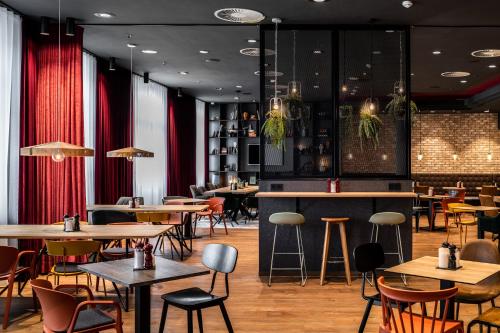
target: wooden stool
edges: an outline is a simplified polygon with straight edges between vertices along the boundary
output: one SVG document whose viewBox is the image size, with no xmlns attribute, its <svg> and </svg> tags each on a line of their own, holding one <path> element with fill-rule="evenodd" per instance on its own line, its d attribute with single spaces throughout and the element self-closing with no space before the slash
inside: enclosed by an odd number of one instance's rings
<svg viewBox="0 0 500 333">
<path fill-rule="evenodd" d="M 347 222 L 351 219 L 348 218 L 325 217 L 320 219 L 326 223 L 323 253 L 321 272 L 320 279 L 320 285 L 324 285 L 324 282 L 326 274 L 327 263 L 344 263 L 345 272 L 346 276 L 347 284 L 351 286 L 351 277 L 348 251 L 346 235 L 345 224 Z M 331 257 L 333 260 L 329 261 L 329 248 L 331 233 L 331 224 L 335 224 L 339 225 L 340 234 L 342 250 L 342 257 Z M 341 260 L 335 260 L 336 259 L 343 259 Z"/>
</svg>

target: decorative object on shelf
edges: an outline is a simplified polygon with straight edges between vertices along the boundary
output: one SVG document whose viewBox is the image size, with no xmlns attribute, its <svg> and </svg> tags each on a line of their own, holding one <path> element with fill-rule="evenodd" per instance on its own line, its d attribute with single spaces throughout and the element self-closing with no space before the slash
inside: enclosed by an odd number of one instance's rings
<svg viewBox="0 0 500 333">
<path fill-rule="evenodd" d="M 247 121 L 249 118 L 249 113 L 245 111 L 244 113 L 243 111 L 242 117 L 243 115 L 243 120 Z"/>
<path fill-rule="evenodd" d="M 217 132 L 217 137 L 218 137 L 220 138 L 224 127 L 223 124 L 220 124 L 219 128 Z"/>
<path fill-rule="evenodd" d="M 131 86 L 130 91 L 129 99 L 130 121 L 130 146 L 125 148 L 109 151 L 107 152 L 106 156 L 109 158 L 118 158 L 125 157 L 131 163 L 135 158 L 144 157 L 150 158 L 154 157 L 154 153 L 134 147 L 132 142 L 133 138 L 133 132 L 132 134 L 133 126 L 133 109 L 132 105 L 133 101 L 133 90 Z M 133 83 L 133 51 L 134 47 L 130 47 L 130 79 Z M 129 34 L 129 38 L 131 37 Z"/>
<path fill-rule="evenodd" d="M 94 150 L 89 148 L 60 141 L 61 139 L 63 129 L 61 129 L 59 123 L 56 128 L 56 137 L 58 141 L 50 142 L 32 146 L 24 147 L 20 149 L 20 156 L 50 156 L 54 162 L 60 162 L 64 161 L 65 157 L 77 157 L 94 156 Z M 61 67 L 61 62 L 62 58 L 61 53 L 61 0 L 58 0 L 58 48 L 57 83 L 56 87 L 57 95 L 57 108 L 54 113 L 57 121 L 61 119 L 61 95 L 60 91 L 61 83 L 61 75 L 63 75 Z"/>
<path fill-rule="evenodd" d="M 227 147 L 221 147 L 220 154 L 225 155 L 223 154 L 227 154 Z"/>
<path fill-rule="evenodd" d="M 382 125 L 381 119 L 376 115 L 370 106 L 369 102 L 365 101 L 362 105 L 360 112 L 360 117 L 358 131 L 358 135 L 360 139 L 361 148 L 363 151 L 363 141 L 371 141 L 375 149 L 378 147 L 379 141 L 379 132 Z"/>
<path fill-rule="evenodd" d="M 247 182 L 251 185 L 255 185 L 257 184 L 257 180 L 256 176 L 250 176 L 249 178 L 249 182 Z"/>
<path fill-rule="evenodd" d="M 296 80 L 296 32 L 294 29 L 293 34 L 293 48 L 292 71 L 292 80 L 288 84 L 288 90 L 287 95 L 284 101 L 286 108 L 286 114 L 288 120 L 297 120 L 301 118 L 304 105 L 302 100 L 301 89 L 301 82 Z"/>
<path fill-rule="evenodd" d="M 262 127 L 262 132 L 274 147 L 278 149 L 284 149 L 284 142 L 286 130 L 286 117 L 284 113 L 282 100 L 278 97 L 277 86 L 277 75 L 278 67 L 277 69 L 278 49 L 278 24 L 281 23 L 281 19 L 277 18 L 273 18 L 272 21 L 275 25 L 275 35 L 274 40 L 275 44 L 274 65 L 274 70 L 275 74 L 274 81 L 274 97 L 270 99 L 270 109 L 265 116 L 267 117 Z"/>
</svg>

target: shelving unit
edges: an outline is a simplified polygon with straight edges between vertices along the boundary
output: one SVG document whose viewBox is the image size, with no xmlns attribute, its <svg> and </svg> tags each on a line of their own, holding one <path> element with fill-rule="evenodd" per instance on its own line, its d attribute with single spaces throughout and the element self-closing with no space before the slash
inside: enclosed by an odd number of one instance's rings
<svg viewBox="0 0 500 333">
<path fill-rule="evenodd" d="M 222 185 L 227 185 L 230 178 L 234 176 L 244 180 L 249 181 L 251 177 L 259 178 L 259 165 L 248 165 L 248 144 L 259 144 L 260 128 L 261 127 L 259 118 L 258 104 L 254 103 L 235 103 L 221 104 L 217 103 L 209 106 L 208 112 L 209 124 L 208 136 L 209 144 L 208 156 L 209 160 L 209 182 Z M 255 132 L 256 137 L 248 137 L 251 131 Z"/>
</svg>

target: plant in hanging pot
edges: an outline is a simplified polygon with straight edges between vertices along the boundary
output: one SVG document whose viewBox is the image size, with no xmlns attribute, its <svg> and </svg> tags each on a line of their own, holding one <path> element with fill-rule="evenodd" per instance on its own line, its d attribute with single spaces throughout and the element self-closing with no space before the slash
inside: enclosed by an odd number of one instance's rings
<svg viewBox="0 0 500 333">
<path fill-rule="evenodd" d="M 363 103 L 360 110 L 360 117 L 358 131 L 358 135 L 360 139 L 361 149 L 363 149 L 363 141 L 371 141 L 375 149 L 378 147 L 379 141 L 379 132 L 382 125 L 383 124 L 381 120 L 374 112 L 373 107 L 373 103 L 371 99 L 366 99 Z"/>
<path fill-rule="evenodd" d="M 266 115 L 266 119 L 262 127 L 262 131 L 264 135 L 270 143 L 278 149 L 284 149 L 284 142 L 286 134 L 286 117 L 281 109 L 276 109 L 272 108 Z"/>
<path fill-rule="evenodd" d="M 287 119 L 292 120 L 297 120 L 301 118 L 303 113 L 304 105 L 304 103 L 300 95 L 296 93 L 290 93 L 284 98 L 283 103 L 286 109 L 285 110 L 287 118 Z"/>
<path fill-rule="evenodd" d="M 406 96 L 398 93 L 395 93 L 388 95 L 393 99 L 386 105 L 385 110 L 388 113 L 392 115 L 394 119 L 403 119 L 405 115 L 406 111 Z M 414 121 L 415 115 L 418 111 L 418 107 L 414 101 L 410 100 L 410 111 L 412 123 Z"/>
</svg>

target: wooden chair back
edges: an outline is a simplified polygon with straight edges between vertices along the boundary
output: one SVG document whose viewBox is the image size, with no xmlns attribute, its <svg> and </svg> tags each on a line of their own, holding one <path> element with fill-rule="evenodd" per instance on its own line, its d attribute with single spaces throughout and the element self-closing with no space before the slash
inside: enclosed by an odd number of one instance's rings
<svg viewBox="0 0 500 333">
<path fill-rule="evenodd" d="M 208 201 L 209 208 L 213 213 L 218 214 L 223 214 L 224 212 L 224 206 L 225 198 L 223 197 L 211 197 L 213 198 L 209 198 Z"/>
<path fill-rule="evenodd" d="M 418 194 L 423 194 L 427 195 L 429 191 L 429 186 L 415 185 L 414 188 L 414 192 Z"/>
<path fill-rule="evenodd" d="M 16 264 L 19 251 L 16 248 L 8 246 L 0 246 L 0 253 L 2 254 L 0 257 L 0 275 L 2 275 L 10 273 L 14 269 Z"/>
<path fill-rule="evenodd" d="M 496 207 L 495 201 L 494 200 L 494 196 L 490 195 L 479 194 L 479 197 L 481 206 Z M 485 211 L 484 214 L 485 216 L 489 216 L 494 217 L 498 215 L 499 211 L 498 210 L 496 211 Z"/>
<path fill-rule="evenodd" d="M 481 188 L 480 195 L 492 196 L 492 197 L 496 195 L 497 193 L 497 187 L 493 185 L 482 185 Z"/>
<path fill-rule="evenodd" d="M 52 289 L 52 285 L 48 280 L 37 279 L 30 282 L 33 289 L 40 302 L 43 314 L 44 326 L 54 332 L 66 332 L 70 325 L 78 303 L 76 301 L 70 294 L 58 291 Z"/>
<path fill-rule="evenodd" d="M 460 198 L 456 197 L 452 198 L 445 198 L 441 200 L 441 205 L 444 213 L 452 213 L 451 206 L 450 208 L 449 204 L 454 203 L 461 203 L 463 202 Z"/>
<path fill-rule="evenodd" d="M 84 240 L 66 241 L 56 241 L 46 240 L 45 243 L 47 247 L 47 251 L 48 255 L 53 256 L 63 257 L 70 256 L 84 256 L 100 252 L 99 251 L 101 246 L 101 241 Z"/>
<path fill-rule="evenodd" d="M 148 212 L 137 212 L 136 214 L 137 222 L 158 222 L 168 221 L 170 217 L 169 213 Z"/>
<path fill-rule="evenodd" d="M 420 291 L 404 290 L 391 287 L 385 284 L 384 277 L 379 277 L 378 284 L 381 295 L 382 311 L 382 323 L 380 326 L 380 333 L 397 333 L 416 332 L 443 333 L 446 322 L 446 316 L 440 320 L 437 310 L 440 306 L 440 301 L 445 301 L 444 313 L 448 313 L 449 303 L 450 299 L 456 295 L 458 288 L 456 287 L 442 290 L 426 291 Z M 426 303 L 433 303 L 433 307 L 427 307 L 433 310 L 430 314 L 426 311 L 426 307 Z M 412 305 L 420 305 L 420 313 L 414 313 Z M 421 314 L 427 312 L 427 317 Z"/>
</svg>

